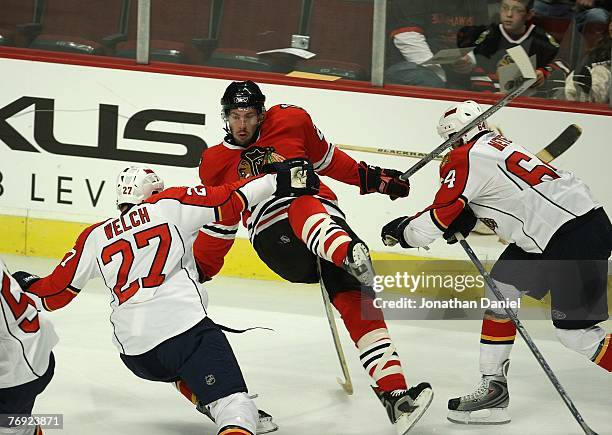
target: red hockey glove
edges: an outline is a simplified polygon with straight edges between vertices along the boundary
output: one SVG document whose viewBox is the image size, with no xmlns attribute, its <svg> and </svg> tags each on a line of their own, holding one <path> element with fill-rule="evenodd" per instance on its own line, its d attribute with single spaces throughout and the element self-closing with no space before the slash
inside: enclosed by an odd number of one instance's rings
<svg viewBox="0 0 612 435">
<path fill-rule="evenodd" d="M 360 183 L 360 194 L 366 194 L 376 192 L 388 195 L 394 200 L 401 197 L 407 197 L 410 189 L 410 183 L 399 178 L 402 172 L 397 170 L 380 168 L 381 167 L 371 166 L 362 161 L 358 164 L 358 168 Z"/>
</svg>

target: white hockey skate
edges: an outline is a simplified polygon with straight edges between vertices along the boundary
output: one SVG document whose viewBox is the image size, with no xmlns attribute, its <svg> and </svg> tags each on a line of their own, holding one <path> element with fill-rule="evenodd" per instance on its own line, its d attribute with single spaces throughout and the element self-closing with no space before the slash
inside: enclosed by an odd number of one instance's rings
<svg viewBox="0 0 612 435">
<path fill-rule="evenodd" d="M 273 420 L 272 416 L 264 411 L 258 409 L 258 419 L 256 429 L 256 435 L 261 435 L 273 432 L 279 429 L 277 424 Z M 196 407 L 197 410 L 208 417 L 208 418 L 214 422 L 214 420 L 212 416 L 206 407 L 206 406 L 199 402 Z"/>
<path fill-rule="evenodd" d="M 258 410 L 259 415 L 257 424 L 256 429 L 256 435 L 267 434 L 278 430 L 278 425 L 274 423 L 271 415 L 262 410 Z"/>
<path fill-rule="evenodd" d="M 369 286 L 373 286 L 375 272 L 372 263 L 368 249 L 364 242 L 357 240 L 352 240 L 349 245 L 346 258 L 344 261 L 344 269 L 358 280 L 364 285 Z"/>
<path fill-rule="evenodd" d="M 372 387 L 374 391 L 385 408 L 391 422 L 395 427 L 398 435 L 406 435 L 422 416 L 428 408 L 433 398 L 433 391 L 429 383 L 424 382 L 407 390 L 397 390 L 390 392 L 385 392 L 376 387 Z"/>
<path fill-rule="evenodd" d="M 480 383 L 474 392 L 459 398 L 449 399 L 448 406 L 449 411 L 447 417 L 450 422 L 461 424 L 502 424 L 509 423 L 511 419 L 508 412 L 509 396 L 506 377 L 509 365 L 509 359 L 503 363 L 502 370 L 502 374 L 494 375 L 483 375 Z"/>
</svg>

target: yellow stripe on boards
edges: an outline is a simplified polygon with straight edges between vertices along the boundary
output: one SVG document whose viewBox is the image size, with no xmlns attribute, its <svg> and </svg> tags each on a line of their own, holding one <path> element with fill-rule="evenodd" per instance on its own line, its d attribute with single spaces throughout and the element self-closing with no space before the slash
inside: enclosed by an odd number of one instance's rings
<svg viewBox="0 0 612 435">
<path fill-rule="evenodd" d="M 0 215 L 0 252 L 18 255 L 26 255 L 26 217 L 20 216 L 10 216 Z"/>
<path fill-rule="evenodd" d="M 91 223 L 81 223 L 35 218 L 30 218 L 22 216 L 0 215 L 0 253 L 61 259 L 73 246 L 78 236 Z M 252 279 L 283 281 L 280 277 L 273 272 L 260 260 L 250 242 L 246 239 L 238 238 L 225 259 L 224 265 L 219 275 L 224 276 Z M 429 261 L 442 259 L 387 252 L 381 252 L 371 251 L 373 261 Z M 550 299 L 548 295 L 542 302 L 528 297 L 521 298 L 521 307 L 543 307 L 550 306 Z M 465 273 L 474 273 L 475 269 L 466 259 L 465 266 Z M 608 283 L 608 300 L 612 300 L 612 281 L 609 276 Z M 427 274 L 422 263 L 414 265 Z M 401 290 L 391 289 L 393 293 L 409 293 Z M 427 294 L 426 288 L 418 294 Z M 608 310 L 612 315 L 612 304 Z M 417 270 L 411 270 L 414 274 Z M 471 298 L 478 295 L 470 295 Z"/>
</svg>

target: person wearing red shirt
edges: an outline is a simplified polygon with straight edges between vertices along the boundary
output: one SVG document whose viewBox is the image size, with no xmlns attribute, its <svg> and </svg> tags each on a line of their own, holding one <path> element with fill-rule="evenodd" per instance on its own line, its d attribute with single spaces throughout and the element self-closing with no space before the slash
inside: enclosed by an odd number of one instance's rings
<svg viewBox="0 0 612 435">
<path fill-rule="evenodd" d="M 433 394 L 429 384 L 423 382 L 409 389 L 403 374 L 400 360 L 391 339 L 381 310 L 373 308 L 374 293 L 371 287 L 374 273 L 367 247 L 349 226 L 333 191 L 321 181 L 318 195 L 272 197 L 244 212 L 242 219 L 248 230 L 250 240 L 260 258 L 277 274 L 290 282 L 315 283 L 322 281 L 332 304 L 340 313 L 347 329 L 359 352 L 362 364 L 374 383 L 374 390 L 386 409 L 391 422 L 401 434 L 405 433 L 427 409 Z M 221 100 L 226 135 L 223 142 L 204 151 L 199 168 L 200 179 L 204 184 L 217 185 L 258 175 L 266 164 L 293 158 L 303 158 L 311 161 L 317 173 L 360 188 L 361 195 L 376 192 L 388 195 L 393 199 L 408 196 L 410 184 L 400 179 L 401 172 L 359 163 L 328 142 L 305 110 L 294 105 L 280 104 L 265 110 L 265 98 L 258 85 L 251 81 L 230 83 Z M 232 246 L 240 219 L 224 219 L 203 227 L 194 245 L 194 254 L 203 279 L 211 278 L 221 270 L 224 257 Z M 361 306 L 373 307 L 364 314 Z"/>
</svg>

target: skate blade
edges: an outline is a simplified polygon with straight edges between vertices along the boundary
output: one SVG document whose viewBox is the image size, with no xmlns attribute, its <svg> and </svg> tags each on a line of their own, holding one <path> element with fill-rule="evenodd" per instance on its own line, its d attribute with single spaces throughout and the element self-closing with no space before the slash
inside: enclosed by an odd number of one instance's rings
<svg viewBox="0 0 612 435">
<path fill-rule="evenodd" d="M 426 411 L 431 403 L 433 398 L 433 390 L 429 388 L 425 388 L 414 401 L 414 405 L 419 406 L 410 414 L 406 413 L 402 414 L 398 419 L 395 424 L 396 431 L 398 435 L 404 435 L 410 431 L 410 430 L 418 421 Z"/>
<path fill-rule="evenodd" d="M 490 408 L 492 409 L 487 409 L 475 411 L 459 411 L 449 410 L 447 417 L 448 420 L 454 423 L 461 424 L 488 425 L 508 424 L 511 420 L 507 408 Z"/>
<path fill-rule="evenodd" d="M 269 433 L 274 432 L 278 430 L 278 425 L 271 421 L 267 421 L 265 422 L 259 421 L 256 428 L 256 435 L 260 435 Z"/>
</svg>

